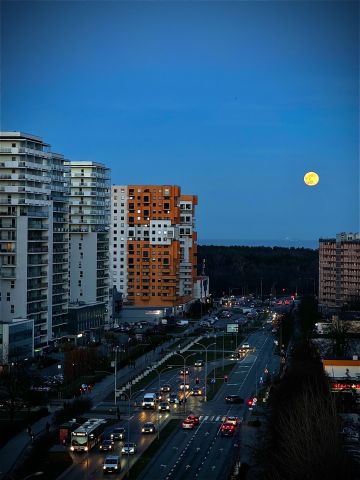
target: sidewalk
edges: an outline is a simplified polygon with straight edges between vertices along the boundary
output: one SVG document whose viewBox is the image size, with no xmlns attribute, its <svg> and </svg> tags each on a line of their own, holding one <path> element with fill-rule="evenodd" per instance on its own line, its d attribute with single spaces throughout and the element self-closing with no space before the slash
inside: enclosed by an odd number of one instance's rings
<svg viewBox="0 0 360 480">
<path fill-rule="evenodd" d="M 31 439 L 26 429 L 25 429 L 10 440 L 0 451 L 0 480 L 6 477 L 6 474 L 10 472 L 24 451 L 31 443 Z M 175 340 L 166 342 L 155 350 L 147 353 L 137 359 L 135 368 L 128 365 L 118 370 L 117 375 L 117 384 L 118 388 L 144 370 L 144 368 L 161 357 L 160 351 L 169 347 Z M 95 405 L 100 402 L 112 391 L 114 391 L 114 375 L 109 375 L 100 382 L 96 384 L 87 397 L 91 399 Z M 32 431 L 36 436 L 45 432 L 47 421 L 52 425 L 53 417 L 53 413 L 51 413 L 31 425 Z"/>
</svg>

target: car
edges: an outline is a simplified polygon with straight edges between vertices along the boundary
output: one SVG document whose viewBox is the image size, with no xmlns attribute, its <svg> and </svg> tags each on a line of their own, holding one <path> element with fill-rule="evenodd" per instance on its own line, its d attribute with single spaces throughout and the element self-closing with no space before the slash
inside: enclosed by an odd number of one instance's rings
<svg viewBox="0 0 360 480">
<path fill-rule="evenodd" d="M 156 432 L 156 428 L 154 423 L 150 422 L 145 422 L 143 426 L 141 432 L 144 433 L 154 433 Z"/>
<path fill-rule="evenodd" d="M 188 419 L 185 419 L 182 423 L 182 425 L 181 423 L 183 429 L 191 429 L 195 428 L 195 426 L 194 422 Z"/>
<path fill-rule="evenodd" d="M 127 455 L 135 454 L 137 450 L 137 446 L 136 444 L 132 442 L 128 442 L 123 445 L 122 450 L 121 450 L 123 454 L 129 454 Z"/>
<path fill-rule="evenodd" d="M 160 402 L 159 407 L 158 405 L 158 409 L 160 412 L 165 411 L 165 412 L 170 410 L 170 406 L 168 402 Z"/>
<path fill-rule="evenodd" d="M 183 377 L 185 371 L 185 375 L 189 375 L 189 369 L 187 368 L 184 369 L 186 370 L 182 369 L 180 371 L 180 375 L 182 375 Z"/>
<path fill-rule="evenodd" d="M 210 326 L 210 322 L 206 321 L 201 321 L 200 324 L 201 327 L 208 327 Z"/>
<path fill-rule="evenodd" d="M 226 403 L 243 404 L 245 400 L 238 395 L 230 394 L 231 395 L 227 395 L 225 398 Z"/>
<path fill-rule="evenodd" d="M 126 435 L 126 431 L 125 428 L 117 427 L 118 428 L 114 428 L 110 436 L 111 440 L 124 440 Z"/>
<path fill-rule="evenodd" d="M 191 389 L 190 394 L 193 396 L 199 396 L 203 395 L 203 389 L 200 387 L 196 386 Z"/>
<path fill-rule="evenodd" d="M 204 365 L 204 361 L 202 360 L 196 360 L 194 364 L 195 367 L 202 367 Z"/>
<path fill-rule="evenodd" d="M 241 349 L 248 350 L 250 349 L 250 347 L 249 343 L 243 343 L 241 347 Z"/>
<path fill-rule="evenodd" d="M 232 436 L 235 432 L 235 426 L 231 423 L 224 423 L 220 426 L 220 430 L 221 436 Z"/>
<path fill-rule="evenodd" d="M 239 360 L 239 354 L 235 353 L 232 353 L 229 358 L 231 360 Z"/>
<path fill-rule="evenodd" d="M 238 426 L 239 422 L 239 421 L 238 417 L 233 416 L 230 416 L 226 417 L 226 418 L 224 422 L 225 423 L 233 424 L 234 426 Z"/>
<path fill-rule="evenodd" d="M 105 439 L 100 443 L 99 448 L 100 450 L 105 451 L 112 451 L 114 447 L 114 441 L 110 439 Z"/>
<path fill-rule="evenodd" d="M 187 418 L 188 420 L 192 421 L 195 425 L 196 427 L 199 423 L 199 417 L 195 415 L 191 414 L 189 414 Z"/>
<path fill-rule="evenodd" d="M 163 385 L 160 390 L 162 392 L 170 392 L 171 390 L 171 386 L 167 384 L 165 385 Z"/>
<path fill-rule="evenodd" d="M 180 403 L 179 399 L 178 394 L 170 394 L 169 399 L 169 403 L 171 404 L 175 404 L 175 405 Z"/>
<path fill-rule="evenodd" d="M 120 471 L 121 469 L 120 457 L 116 455 L 109 455 L 108 457 L 107 455 L 103 464 L 103 473 L 116 473 Z"/>
<path fill-rule="evenodd" d="M 179 384 L 179 388 L 182 392 L 185 388 L 185 390 L 190 390 L 190 384 L 186 382 L 185 383 L 181 383 Z"/>
</svg>

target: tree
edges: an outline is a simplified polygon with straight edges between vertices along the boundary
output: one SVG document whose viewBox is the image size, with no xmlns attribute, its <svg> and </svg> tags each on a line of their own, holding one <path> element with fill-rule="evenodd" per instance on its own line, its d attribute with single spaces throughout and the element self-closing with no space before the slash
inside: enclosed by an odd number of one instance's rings
<svg viewBox="0 0 360 480">
<path fill-rule="evenodd" d="M 0 402 L 9 413 L 10 422 L 13 422 L 15 413 L 19 406 L 24 404 L 32 383 L 32 379 L 22 367 L 12 364 L 10 364 L 3 369 L 0 374 Z"/>
<path fill-rule="evenodd" d="M 338 357 L 345 357 L 348 347 L 348 340 L 349 342 L 348 334 L 349 328 L 348 324 L 344 321 L 340 320 L 337 316 L 334 316 L 331 325 L 329 334 L 333 341 L 333 354 Z"/>
</svg>

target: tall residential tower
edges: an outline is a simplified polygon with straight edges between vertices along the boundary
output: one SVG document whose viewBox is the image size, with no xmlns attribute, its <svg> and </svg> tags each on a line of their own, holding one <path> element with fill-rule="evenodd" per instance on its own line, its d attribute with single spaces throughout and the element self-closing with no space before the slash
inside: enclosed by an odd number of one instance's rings
<svg viewBox="0 0 360 480">
<path fill-rule="evenodd" d="M 65 161 L 62 155 L 51 152 L 50 146 L 39 137 L 18 132 L 1 132 L 0 137 L 1 144 L 0 177 L 0 321 L 4 323 L 11 322 L 15 319 L 32 320 L 34 327 L 34 341 L 35 347 L 46 345 L 50 339 L 57 335 L 65 325 L 68 306 L 68 188 Z"/>
<path fill-rule="evenodd" d="M 110 179 L 109 170 L 103 164 L 89 161 L 69 162 L 71 173 L 70 220 L 70 297 L 72 304 L 92 304 L 98 309 L 101 304 L 103 313 L 101 323 L 107 322 L 109 304 L 109 240 L 110 218 Z"/>
<path fill-rule="evenodd" d="M 320 239 L 319 254 L 319 308 L 341 308 L 342 306 L 360 302 L 360 233 L 342 233 L 336 235 L 336 238 L 324 239 Z"/>
<path fill-rule="evenodd" d="M 112 186 L 111 196 L 112 200 L 111 217 L 111 264 L 113 285 L 123 294 L 124 304 L 140 307 L 164 307 L 172 310 L 181 309 L 193 299 L 193 287 L 196 277 L 197 235 L 194 228 L 194 215 L 198 197 L 191 195 L 182 195 L 179 186 L 139 185 L 122 186 Z"/>
</svg>

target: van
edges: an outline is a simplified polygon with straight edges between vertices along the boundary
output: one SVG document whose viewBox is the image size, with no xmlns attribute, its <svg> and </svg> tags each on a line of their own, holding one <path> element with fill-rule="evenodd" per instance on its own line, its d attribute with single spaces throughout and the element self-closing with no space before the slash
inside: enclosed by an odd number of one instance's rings
<svg viewBox="0 0 360 480">
<path fill-rule="evenodd" d="M 115 473 L 120 472 L 121 469 L 120 456 L 114 455 L 108 455 L 110 456 L 106 456 L 103 466 L 103 473 Z"/>
<path fill-rule="evenodd" d="M 144 398 L 143 396 L 142 407 L 145 409 L 155 409 L 156 407 L 157 396 L 156 393 L 145 393 Z"/>
</svg>

